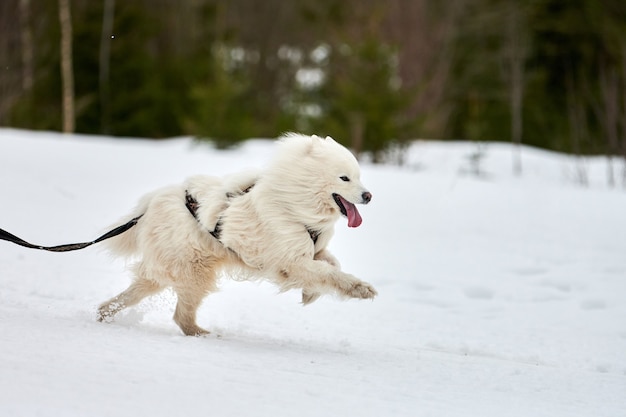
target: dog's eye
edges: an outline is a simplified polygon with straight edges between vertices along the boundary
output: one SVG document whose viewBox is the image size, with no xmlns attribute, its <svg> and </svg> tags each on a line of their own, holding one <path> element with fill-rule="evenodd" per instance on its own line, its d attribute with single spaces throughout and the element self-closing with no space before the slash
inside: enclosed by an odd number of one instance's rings
<svg viewBox="0 0 626 417">
<path fill-rule="evenodd" d="M 345 182 L 349 182 L 350 181 L 349 177 L 345 176 L 341 176 L 340 179 Z"/>
</svg>

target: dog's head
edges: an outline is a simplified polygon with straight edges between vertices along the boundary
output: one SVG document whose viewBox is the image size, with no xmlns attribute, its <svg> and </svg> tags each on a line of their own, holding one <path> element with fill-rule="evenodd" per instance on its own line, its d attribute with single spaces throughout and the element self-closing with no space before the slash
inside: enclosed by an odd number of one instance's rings
<svg viewBox="0 0 626 417">
<path fill-rule="evenodd" d="M 335 219 L 342 215 L 348 218 L 348 227 L 358 227 L 363 221 L 355 204 L 367 204 L 372 200 L 372 195 L 361 182 L 359 165 L 353 154 L 347 149 L 329 137 L 324 138 L 295 134 L 288 134 L 282 140 L 282 150 L 279 165 L 284 168 L 288 164 L 290 170 L 284 170 L 284 174 L 292 184 L 296 184 L 299 189 L 306 189 L 314 199 L 305 203 L 312 204 L 318 214 L 322 214 L 330 220 Z M 291 163 L 286 163 L 288 157 Z"/>
</svg>

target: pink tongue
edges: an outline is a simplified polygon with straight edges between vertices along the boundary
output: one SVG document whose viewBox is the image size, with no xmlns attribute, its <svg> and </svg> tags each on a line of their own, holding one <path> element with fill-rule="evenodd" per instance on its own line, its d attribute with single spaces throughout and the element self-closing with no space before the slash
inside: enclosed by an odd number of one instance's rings
<svg viewBox="0 0 626 417">
<path fill-rule="evenodd" d="M 355 205 L 341 197 L 342 204 L 346 210 L 348 219 L 348 227 L 357 227 L 361 225 L 362 219 Z"/>
</svg>

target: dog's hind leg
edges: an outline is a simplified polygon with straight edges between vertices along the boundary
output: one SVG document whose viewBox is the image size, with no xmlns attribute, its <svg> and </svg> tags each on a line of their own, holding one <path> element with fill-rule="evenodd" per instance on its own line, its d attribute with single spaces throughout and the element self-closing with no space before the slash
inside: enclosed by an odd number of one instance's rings
<svg viewBox="0 0 626 417">
<path fill-rule="evenodd" d="M 197 310 L 202 302 L 207 293 L 207 292 L 199 288 L 186 288 L 182 289 L 174 288 L 175 292 L 177 293 L 178 299 L 173 319 L 178 325 L 184 334 L 188 336 L 199 336 L 209 334 L 210 332 L 200 327 L 196 323 L 196 318 Z"/>
<path fill-rule="evenodd" d="M 118 295 L 100 305 L 98 311 L 98 321 L 103 322 L 103 321 L 107 322 L 112 320 L 113 316 L 123 309 L 134 305 L 138 303 L 143 299 L 162 290 L 163 286 L 156 282 L 145 278 L 137 278 L 127 289 Z"/>
<path fill-rule="evenodd" d="M 210 293 L 217 291 L 217 277 L 214 271 L 214 265 L 209 265 L 197 264 L 192 266 L 191 270 L 187 270 L 184 279 L 178 279 L 178 285 L 174 285 L 173 288 L 177 295 L 178 299 L 173 319 L 178 325 L 184 334 L 190 336 L 199 336 L 211 333 L 197 325 L 196 320 L 197 311 L 205 297 Z"/>
</svg>

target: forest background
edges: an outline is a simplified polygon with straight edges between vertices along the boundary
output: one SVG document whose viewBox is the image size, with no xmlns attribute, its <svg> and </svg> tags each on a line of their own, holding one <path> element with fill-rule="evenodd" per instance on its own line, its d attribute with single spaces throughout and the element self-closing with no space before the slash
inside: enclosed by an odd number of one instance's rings
<svg viewBox="0 0 626 417">
<path fill-rule="evenodd" d="M 210 139 L 225 147 L 251 137 L 273 137 L 290 130 L 329 135 L 339 139 L 358 153 L 368 152 L 375 160 L 390 147 L 397 149 L 415 138 L 507 141 L 578 154 L 605 154 L 626 158 L 626 3 L 622 0 L 303 0 L 295 1 L 273 0 L 102 0 L 3 0 L 0 4 L 0 122 L 2 126 L 124 136 L 159 138 L 187 135 Z"/>
</svg>

